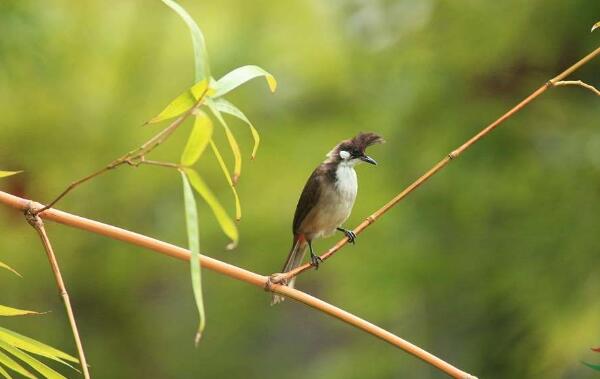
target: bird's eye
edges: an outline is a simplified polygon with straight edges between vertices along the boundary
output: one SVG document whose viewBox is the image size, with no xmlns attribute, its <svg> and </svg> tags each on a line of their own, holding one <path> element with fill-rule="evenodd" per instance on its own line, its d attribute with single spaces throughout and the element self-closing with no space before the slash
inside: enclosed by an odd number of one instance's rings
<svg viewBox="0 0 600 379">
<path fill-rule="evenodd" d="M 351 154 L 352 154 L 353 157 L 359 157 L 361 155 L 359 151 L 355 149 L 356 150 L 353 150 Z"/>
</svg>

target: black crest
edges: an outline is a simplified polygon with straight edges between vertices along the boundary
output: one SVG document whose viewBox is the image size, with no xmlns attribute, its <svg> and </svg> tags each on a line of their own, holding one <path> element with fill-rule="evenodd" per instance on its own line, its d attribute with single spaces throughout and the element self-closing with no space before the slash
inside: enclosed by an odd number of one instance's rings
<svg viewBox="0 0 600 379">
<path fill-rule="evenodd" d="M 364 152 L 366 149 L 368 147 L 375 144 L 384 143 L 385 141 L 380 135 L 370 132 L 365 133 L 361 132 L 349 142 L 359 151 Z"/>
</svg>

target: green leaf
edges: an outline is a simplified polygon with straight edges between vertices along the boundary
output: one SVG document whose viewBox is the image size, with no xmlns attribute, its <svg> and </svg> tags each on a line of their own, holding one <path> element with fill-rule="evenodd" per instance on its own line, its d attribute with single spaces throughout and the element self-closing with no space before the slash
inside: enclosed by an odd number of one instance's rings
<svg viewBox="0 0 600 379">
<path fill-rule="evenodd" d="M 199 316 L 199 323 L 197 333 L 195 339 L 195 345 L 197 346 L 204 330 L 205 326 L 205 315 L 202 292 L 200 260 L 199 234 L 197 208 L 193 192 L 185 172 L 181 172 L 183 183 L 184 201 L 186 216 L 186 222 L 189 248 L 191 252 L 190 263 L 191 279 L 194 296 Z"/>
<path fill-rule="evenodd" d="M 232 249 L 237 245 L 239 237 L 237 228 L 234 222 L 226 212 L 216 197 L 204 181 L 198 174 L 197 172 L 192 169 L 185 169 L 185 172 L 192 186 L 204 200 L 211 209 L 223 231 L 232 241 L 227 247 L 228 249 Z"/>
<path fill-rule="evenodd" d="M 12 379 L 12 378 L 6 370 L 0 366 L 0 375 L 5 378 L 8 379 Z"/>
<path fill-rule="evenodd" d="M 22 172 L 23 171 L 0 171 L 0 178 L 2 178 L 18 174 Z"/>
<path fill-rule="evenodd" d="M 32 374 L 21 365 L 17 362 L 1 351 L 0 352 L 0 364 L 1 364 L 22 375 L 28 378 L 36 379 L 34 378 L 36 377 Z"/>
<path fill-rule="evenodd" d="M 271 92 L 275 92 L 277 85 L 276 79 L 271 74 L 259 67 L 254 65 L 247 65 L 235 69 L 225 75 L 213 85 L 215 92 L 213 96 L 218 97 L 222 96 L 248 81 L 260 76 L 264 76 Z"/>
<path fill-rule="evenodd" d="M 12 272 L 16 275 L 20 277 L 22 277 L 18 272 L 9 266 L 4 263 L 0 261 L 0 268 L 3 268 Z"/>
<path fill-rule="evenodd" d="M 240 200 L 234 185 L 228 169 L 218 148 L 212 139 L 210 142 L 211 148 L 216 157 L 218 162 L 231 189 L 234 196 L 235 202 L 235 217 L 238 222 L 242 217 Z"/>
<path fill-rule="evenodd" d="M 181 164 L 185 166 L 191 166 L 196 163 L 204 151 L 209 142 L 212 137 L 214 127 L 212 122 L 206 113 L 199 111 L 196 115 L 193 129 L 189 137 L 181 158 Z"/>
<path fill-rule="evenodd" d="M 146 124 L 151 124 L 156 123 L 179 116 L 189 110 L 205 96 L 208 92 L 208 80 L 201 80 L 170 102 L 157 116 L 146 122 Z"/>
<path fill-rule="evenodd" d="M 591 31 L 593 32 L 595 29 L 600 28 L 600 22 L 597 22 L 597 23 L 593 25 Z"/>
<path fill-rule="evenodd" d="M 13 308 L 1 305 L 0 306 L 0 316 L 11 316 L 32 315 L 36 315 L 41 314 L 38 312 Z"/>
<path fill-rule="evenodd" d="M 162 0 L 165 4 L 175 11 L 184 21 L 187 25 L 191 33 L 194 51 L 196 80 L 197 81 L 210 78 L 210 73 L 207 50 L 203 34 L 198 26 L 191 16 L 187 12 L 185 9 L 174 1 L 170 0 Z"/>
<path fill-rule="evenodd" d="M 235 185 L 239 179 L 241 174 L 242 164 L 242 160 L 241 151 L 235 137 L 228 126 L 219 110 L 215 107 L 213 101 L 209 98 L 206 103 L 215 117 L 217 118 L 223 127 L 228 141 L 234 157 L 234 168 L 232 178 L 232 184 Z"/>
<path fill-rule="evenodd" d="M 61 362 L 67 364 L 61 360 L 70 361 L 76 363 L 80 362 L 78 359 L 57 349 L 43 343 L 10 330 L 0 327 L 0 340 L 5 342 L 14 347 Z"/>
<path fill-rule="evenodd" d="M 11 346 L 0 340 L 0 348 L 6 351 L 15 357 L 21 360 L 26 363 L 45 377 L 49 379 L 68 379 L 62 375 L 49 367 L 35 358 L 24 352 L 12 346 Z"/>
<path fill-rule="evenodd" d="M 595 365 L 585 362 L 583 362 L 581 363 L 588 367 L 594 369 L 592 370 L 600 371 L 600 365 Z"/>
<path fill-rule="evenodd" d="M 256 155 L 260 142 L 260 137 L 257 131 L 253 125 L 241 110 L 225 99 L 223 98 L 218 98 L 213 100 L 214 106 L 221 112 L 226 113 L 235 117 L 245 122 L 249 127 L 251 131 L 253 137 L 254 143 L 251 159 L 255 159 Z"/>
</svg>

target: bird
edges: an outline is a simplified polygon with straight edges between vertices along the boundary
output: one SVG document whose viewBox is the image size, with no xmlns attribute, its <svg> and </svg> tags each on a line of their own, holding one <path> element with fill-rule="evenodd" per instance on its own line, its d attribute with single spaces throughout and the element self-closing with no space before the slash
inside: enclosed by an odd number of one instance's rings
<svg viewBox="0 0 600 379">
<path fill-rule="evenodd" d="M 364 162 L 374 165 L 378 164 L 374 159 L 365 154 L 365 150 L 371 145 L 385 142 L 383 138 L 377 134 L 371 132 L 360 133 L 353 138 L 341 141 L 326 155 L 326 159 L 312 172 L 304 187 L 296 207 L 292 226 L 293 240 L 291 249 L 281 272 L 286 273 L 301 265 L 308 247 L 310 254 L 310 262 L 317 270 L 322 259 L 314 253 L 312 244 L 313 240 L 330 236 L 337 231 L 344 233 L 350 243 L 355 244 L 356 236 L 352 230 L 344 229 L 343 224 L 350 215 L 357 195 L 358 185 L 356 172 L 354 168 L 357 164 Z M 276 304 L 284 300 L 282 296 L 274 294 L 270 305 Z M 295 277 L 283 284 L 293 288 L 295 283 Z"/>
</svg>

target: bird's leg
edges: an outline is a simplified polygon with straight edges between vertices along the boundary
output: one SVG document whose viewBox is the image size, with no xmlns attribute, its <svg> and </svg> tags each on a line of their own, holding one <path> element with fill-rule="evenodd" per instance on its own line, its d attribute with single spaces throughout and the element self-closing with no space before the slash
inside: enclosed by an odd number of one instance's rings
<svg viewBox="0 0 600 379">
<path fill-rule="evenodd" d="M 315 267 L 316 270 L 318 270 L 319 266 L 319 264 L 323 262 L 323 261 L 318 255 L 314 254 L 312 246 L 312 242 L 311 240 L 307 240 L 308 245 L 309 247 L 310 255 L 311 265 Z"/>
<path fill-rule="evenodd" d="M 353 244 L 355 244 L 356 239 L 357 237 L 355 233 L 351 230 L 345 229 L 341 227 L 337 227 L 336 229 L 344 233 L 348 239 L 349 242 Z"/>
</svg>

